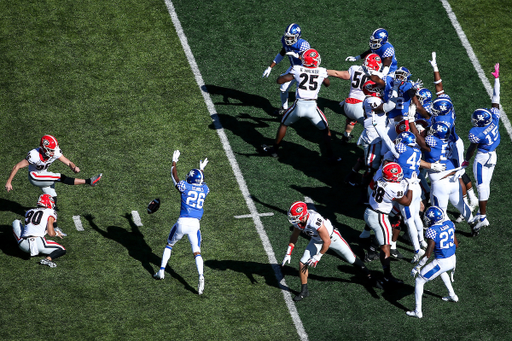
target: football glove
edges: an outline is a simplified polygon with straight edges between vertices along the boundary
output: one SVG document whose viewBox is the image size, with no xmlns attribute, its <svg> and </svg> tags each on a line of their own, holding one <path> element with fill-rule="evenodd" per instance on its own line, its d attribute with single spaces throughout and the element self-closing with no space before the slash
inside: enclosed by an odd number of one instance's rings
<svg viewBox="0 0 512 341">
<path fill-rule="evenodd" d="M 295 58 L 300 59 L 300 55 L 298 53 L 291 51 L 287 52 L 286 51 L 286 55 L 291 56 Z"/>
<path fill-rule="evenodd" d="M 492 74 L 495 78 L 499 78 L 499 63 L 495 64 L 495 72 L 492 72 Z"/>
<path fill-rule="evenodd" d="M 432 52 L 432 60 L 429 61 L 432 66 L 434 70 L 434 72 L 437 72 L 438 70 L 436 59 L 436 52 Z"/>
<path fill-rule="evenodd" d="M 322 255 L 320 252 L 312 257 L 307 261 L 306 265 L 311 266 L 313 266 L 315 269 L 316 267 L 322 256 Z"/>
<path fill-rule="evenodd" d="M 204 161 L 202 160 L 200 160 L 199 167 L 200 165 L 200 170 L 203 171 L 205 167 L 208 163 L 208 159 L 206 157 Z"/>
<path fill-rule="evenodd" d="M 283 266 L 287 263 L 289 264 L 291 260 L 291 254 L 294 248 L 294 244 L 290 243 L 288 246 L 287 250 L 286 255 L 283 260 L 282 265 Z"/>
<path fill-rule="evenodd" d="M 148 214 L 151 214 L 155 212 L 159 209 L 160 205 L 160 199 L 157 198 L 157 199 L 152 200 L 148 205 L 147 210 Z"/>
<path fill-rule="evenodd" d="M 262 78 L 268 78 L 268 77 L 270 74 L 272 70 L 273 69 L 269 66 L 264 72 Z"/>
<path fill-rule="evenodd" d="M 346 61 L 353 62 L 357 61 L 357 58 L 353 56 L 349 56 L 344 60 Z"/>
<path fill-rule="evenodd" d="M 431 170 L 435 171 L 436 172 L 441 172 L 446 170 L 446 165 L 441 163 L 439 162 L 441 161 L 436 161 L 435 163 L 431 163 Z"/>
<path fill-rule="evenodd" d="M 413 88 L 416 90 L 418 90 L 423 87 L 423 83 L 421 79 L 416 79 L 418 80 L 414 83 L 413 84 Z"/>
<path fill-rule="evenodd" d="M 413 122 L 415 122 L 416 110 L 416 105 L 414 104 L 410 104 L 408 112 L 408 119 L 410 123 Z"/>
<path fill-rule="evenodd" d="M 179 150 L 175 150 L 173 153 L 172 162 L 176 162 L 177 164 L 180 154 Z"/>
</svg>

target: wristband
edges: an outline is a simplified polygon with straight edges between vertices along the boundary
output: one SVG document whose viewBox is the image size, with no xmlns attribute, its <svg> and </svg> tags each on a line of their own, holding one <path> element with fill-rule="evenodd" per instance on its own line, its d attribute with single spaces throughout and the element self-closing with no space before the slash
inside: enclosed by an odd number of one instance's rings
<svg viewBox="0 0 512 341">
<path fill-rule="evenodd" d="M 439 70 L 437 64 L 434 66 L 433 67 L 433 71 L 435 72 L 439 72 Z"/>
<path fill-rule="evenodd" d="M 439 95 L 444 93 L 444 90 L 440 90 L 442 91 L 436 92 L 436 95 Z"/>
<path fill-rule="evenodd" d="M 437 81 L 432 82 L 437 85 L 438 84 L 442 82 L 442 79 L 440 79 Z"/>
<path fill-rule="evenodd" d="M 291 255 L 292 252 L 294 248 L 294 244 L 290 243 L 288 246 L 288 248 L 286 254 L 287 255 Z"/>
</svg>

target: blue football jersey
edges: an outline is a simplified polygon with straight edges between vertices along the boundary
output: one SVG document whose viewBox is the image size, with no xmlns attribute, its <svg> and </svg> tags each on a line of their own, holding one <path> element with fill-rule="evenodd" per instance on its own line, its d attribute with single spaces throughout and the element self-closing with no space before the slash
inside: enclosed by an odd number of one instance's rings
<svg viewBox="0 0 512 341">
<path fill-rule="evenodd" d="M 398 88 L 398 96 L 395 109 L 394 109 L 387 113 L 388 117 L 392 119 L 398 116 L 404 116 L 408 115 L 409 106 L 411 101 L 411 97 L 410 97 L 408 92 L 412 89 L 412 82 L 406 82 Z M 386 84 L 383 94 L 383 99 L 385 103 L 391 98 L 394 81 L 393 76 L 386 76 L 384 80 Z"/>
<path fill-rule="evenodd" d="M 395 162 L 399 164 L 403 171 L 404 178 L 409 179 L 419 176 L 421 156 L 421 150 L 416 146 L 414 147 L 408 146 L 402 143 L 398 143 L 395 147 L 396 151 L 401 155 L 397 158 L 395 158 Z"/>
<path fill-rule="evenodd" d="M 425 233 L 425 237 L 434 241 L 435 243 L 434 254 L 436 258 L 447 258 L 455 254 L 456 246 L 454 242 L 455 228 L 454 223 L 447 219 L 446 221 L 433 225 L 427 229 Z"/>
<path fill-rule="evenodd" d="M 450 170 L 455 168 L 454 164 L 452 160 L 448 158 L 451 152 L 449 146 L 450 146 L 448 142 L 442 140 L 437 137 L 432 135 L 428 135 L 425 139 L 426 144 L 431 148 L 431 152 L 424 151 L 423 153 L 425 162 L 434 163 L 438 161 L 446 165 L 446 170 Z"/>
<path fill-rule="evenodd" d="M 499 123 L 500 117 L 500 112 L 498 108 L 491 107 L 490 111 L 492 114 L 492 122 L 488 125 L 484 127 L 475 127 L 471 128 L 469 134 L 469 138 L 470 142 L 478 144 L 477 151 L 484 152 L 492 152 L 497 148 L 500 143 Z"/>
<path fill-rule="evenodd" d="M 298 39 L 297 42 L 292 45 L 287 45 L 285 41 L 283 36 L 281 40 L 282 45 L 285 50 L 286 54 L 288 52 L 294 52 L 300 55 L 307 50 L 310 49 L 310 44 L 305 40 L 301 38 Z M 298 65 L 302 65 L 302 62 L 300 58 L 296 58 L 292 56 L 288 56 L 290 61 L 291 66 Z"/>
<path fill-rule="evenodd" d="M 203 207 L 205 199 L 209 192 L 208 186 L 204 183 L 200 185 L 190 184 L 183 180 L 178 183 L 176 187 L 181 194 L 181 206 L 180 217 L 187 217 L 201 219 L 203 215 Z"/>
<path fill-rule="evenodd" d="M 392 57 L 392 62 L 390 66 L 389 73 L 391 73 L 397 70 L 397 60 L 395 55 L 395 51 L 393 45 L 388 42 L 384 43 L 380 48 L 376 49 L 375 50 L 371 49 L 372 52 L 377 54 L 378 55 L 383 59 L 388 57 Z"/>
</svg>

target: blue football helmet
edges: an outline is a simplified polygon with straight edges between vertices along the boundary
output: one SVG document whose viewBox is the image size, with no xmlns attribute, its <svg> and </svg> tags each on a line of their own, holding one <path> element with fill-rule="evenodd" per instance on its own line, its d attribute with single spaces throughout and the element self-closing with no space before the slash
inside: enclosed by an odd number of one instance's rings
<svg viewBox="0 0 512 341">
<path fill-rule="evenodd" d="M 411 73 L 410 72 L 407 68 L 403 67 L 401 67 L 395 71 L 394 76 L 394 80 L 399 82 L 402 83 L 406 82 L 410 80 Z"/>
<path fill-rule="evenodd" d="M 292 23 L 285 29 L 284 37 L 285 42 L 289 47 L 297 42 L 301 35 L 301 29 L 299 25 L 294 23 Z"/>
<path fill-rule="evenodd" d="M 445 220 L 445 215 L 444 210 L 437 206 L 431 206 L 425 211 L 424 216 L 424 223 L 426 227 L 429 227 Z"/>
<path fill-rule="evenodd" d="M 431 126 L 430 130 L 430 134 L 437 137 L 442 140 L 447 141 L 450 135 L 450 127 L 444 122 L 436 122 Z"/>
<path fill-rule="evenodd" d="M 395 140 L 396 142 L 396 144 L 401 143 L 408 146 L 415 146 L 416 144 L 416 140 L 415 136 L 412 132 L 408 131 L 406 131 L 401 133 L 400 133 Z"/>
<path fill-rule="evenodd" d="M 198 169 L 193 169 L 188 173 L 186 181 L 190 184 L 199 185 L 200 185 L 203 183 L 204 177 L 202 172 Z"/>
<path fill-rule="evenodd" d="M 388 33 L 385 29 L 381 28 L 377 28 L 372 34 L 369 41 L 369 45 L 372 50 L 374 50 L 378 49 L 388 41 Z"/>
<path fill-rule="evenodd" d="M 417 96 L 419 101 L 423 106 L 431 102 L 432 100 L 432 94 L 430 90 L 426 88 L 421 88 L 416 92 L 416 96 Z"/>
<path fill-rule="evenodd" d="M 436 98 L 432 103 L 431 111 L 433 116 L 442 116 L 448 114 L 453 108 L 453 106 L 452 101 L 446 98 Z"/>
<path fill-rule="evenodd" d="M 471 120 L 474 127 L 484 127 L 488 125 L 492 122 L 492 115 L 489 109 L 485 108 L 481 108 L 474 111 L 471 117 Z"/>
</svg>

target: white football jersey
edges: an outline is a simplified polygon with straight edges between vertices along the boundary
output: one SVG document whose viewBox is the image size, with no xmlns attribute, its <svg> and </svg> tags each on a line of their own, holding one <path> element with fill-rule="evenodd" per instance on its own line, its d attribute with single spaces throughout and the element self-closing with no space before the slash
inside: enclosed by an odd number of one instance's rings
<svg viewBox="0 0 512 341">
<path fill-rule="evenodd" d="M 45 160 L 43 158 L 43 154 L 39 153 L 40 147 L 38 147 L 28 152 L 28 154 L 26 158 L 29 163 L 29 172 L 36 172 L 45 170 L 56 160 L 62 156 L 62 151 L 59 149 L 55 151 L 53 156 Z"/>
<path fill-rule="evenodd" d="M 387 122 L 387 117 L 386 113 L 382 112 L 377 113 L 373 110 L 383 103 L 383 100 L 379 97 L 369 96 L 363 100 L 363 105 L 365 116 L 364 124 L 365 134 L 365 141 L 370 144 L 375 143 L 380 141 L 381 139 L 375 128 L 375 125 L 379 125 L 385 129 Z"/>
<path fill-rule="evenodd" d="M 47 232 L 47 226 L 48 220 L 51 216 L 57 221 L 57 214 L 53 209 L 49 209 L 44 207 L 39 207 L 30 210 L 26 212 L 25 217 L 25 226 L 21 237 L 23 238 L 31 236 L 40 237 L 44 237 Z"/>
<path fill-rule="evenodd" d="M 333 231 L 333 227 L 330 220 L 324 218 L 317 212 L 313 210 L 308 210 L 309 217 L 306 223 L 306 227 L 304 229 L 304 233 L 311 237 L 315 242 L 321 242 L 322 240 L 318 233 L 318 230 L 323 224 L 327 230 L 329 236 L 331 236 Z"/>
<path fill-rule="evenodd" d="M 363 71 L 362 65 L 352 65 L 348 70 L 350 75 L 351 85 L 349 94 L 347 98 L 352 98 L 357 99 L 362 101 L 365 99 L 365 95 L 362 90 L 364 83 L 371 79 Z"/>
<path fill-rule="evenodd" d="M 403 197 L 408 189 L 407 185 L 407 181 L 403 180 L 399 183 L 387 182 L 381 178 L 376 182 L 374 190 L 370 197 L 369 202 L 372 209 L 378 212 L 386 214 L 390 213 L 393 207 L 393 202 L 395 199 L 399 199 Z"/>
<path fill-rule="evenodd" d="M 326 69 L 322 67 L 314 68 L 308 68 L 301 66 L 295 65 L 290 72 L 294 77 L 297 82 L 296 99 L 305 99 L 316 100 L 322 84 L 324 79 L 328 77 Z"/>
</svg>

